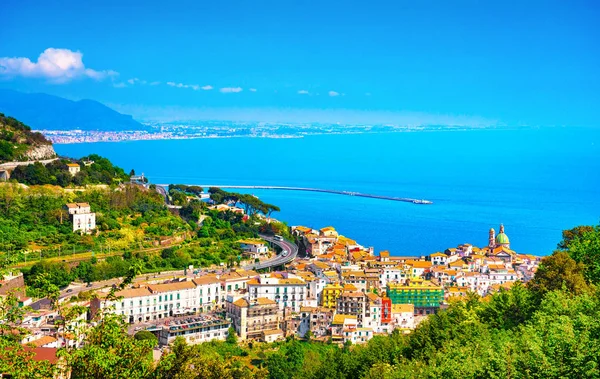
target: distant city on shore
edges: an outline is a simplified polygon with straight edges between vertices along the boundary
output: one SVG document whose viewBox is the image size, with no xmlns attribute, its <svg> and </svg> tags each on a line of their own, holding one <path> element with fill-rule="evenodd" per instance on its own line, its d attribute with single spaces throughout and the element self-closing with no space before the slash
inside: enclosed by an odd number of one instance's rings
<svg viewBox="0 0 600 379">
<path fill-rule="evenodd" d="M 143 130 L 124 130 L 120 131 L 108 130 L 38 130 L 54 143 L 59 144 L 64 144 L 94 142 L 113 142 L 139 140 L 156 140 L 179 139 L 250 137 L 254 138 L 300 138 L 311 135 L 408 132 L 423 131 L 438 131 L 442 130 L 453 131 L 476 129 L 480 129 L 484 127 L 457 125 L 404 125 L 382 124 L 352 124 L 330 123 L 277 123 L 222 121 L 188 121 L 186 122 L 151 123 L 143 124 L 148 127 Z"/>
</svg>

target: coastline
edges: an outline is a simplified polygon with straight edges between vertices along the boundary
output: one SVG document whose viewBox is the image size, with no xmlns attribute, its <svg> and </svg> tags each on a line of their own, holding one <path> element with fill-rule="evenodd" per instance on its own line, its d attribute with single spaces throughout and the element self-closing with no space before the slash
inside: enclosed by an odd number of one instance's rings
<svg viewBox="0 0 600 379">
<path fill-rule="evenodd" d="M 43 134 L 56 145 L 63 145 L 107 142 L 111 143 L 135 141 L 155 141 L 178 140 L 213 139 L 247 138 L 256 139 L 300 139 L 311 136 L 335 135 L 388 134 L 406 133 L 427 132 L 456 132 L 475 131 L 514 130 L 519 128 L 513 127 L 408 127 L 390 130 L 376 131 L 367 130 L 351 131 L 346 130 L 340 131 L 324 131 L 304 132 L 296 134 L 274 134 L 270 133 L 256 134 L 242 134 L 200 135 L 195 134 L 183 135 L 178 135 L 169 133 L 132 131 L 109 132 L 93 131 L 88 132 L 78 131 L 34 130 Z"/>
</svg>

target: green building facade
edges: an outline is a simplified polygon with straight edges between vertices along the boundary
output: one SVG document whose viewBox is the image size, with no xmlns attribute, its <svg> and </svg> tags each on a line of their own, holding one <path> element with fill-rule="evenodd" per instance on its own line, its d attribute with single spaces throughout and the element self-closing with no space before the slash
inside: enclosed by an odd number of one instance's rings
<svg viewBox="0 0 600 379">
<path fill-rule="evenodd" d="M 437 312 L 444 298 L 444 292 L 443 287 L 434 285 L 431 283 L 426 283 L 421 282 L 414 284 L 403 284 L 389 283 L 387 286 L 387 295 L 391 300 L 392 304 L 413 304 L 415 308 L 415 314 L 429 314 Z"/>
</svg>

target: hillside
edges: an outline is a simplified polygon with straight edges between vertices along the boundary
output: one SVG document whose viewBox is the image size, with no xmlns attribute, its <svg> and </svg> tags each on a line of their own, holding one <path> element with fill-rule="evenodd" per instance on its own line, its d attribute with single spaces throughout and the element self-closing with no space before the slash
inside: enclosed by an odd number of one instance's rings
<svg viewBox="0 0 600 379">
<path fill-rule="evenodd" d="M 36 132 L 32 132 L 30 127 L 12 117 L 8 117 L 0 112 L 0 163 L 12 161 L 22 161 L 52 158 L 56 156 L 51 142 L 46 139 L 41 133 Z"/>
<path fill-rule="evenodd" d="M 106 131 L 142 130 L 147 128 L 133 119 L 131 115 L 124 115 L 98 102 L 91 100 L 85 100 L 73 101 L 59 97 L 40 93 L 28 94 L 6 89 L 0 89 L 0 112 L 12 115 L 37 130 L 67 130 Z"/>
</svg>

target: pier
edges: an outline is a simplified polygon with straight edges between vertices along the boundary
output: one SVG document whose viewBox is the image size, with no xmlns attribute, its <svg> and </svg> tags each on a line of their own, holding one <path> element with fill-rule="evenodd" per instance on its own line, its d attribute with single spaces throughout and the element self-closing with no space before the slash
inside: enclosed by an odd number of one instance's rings
<svg viewBox="0 0 600 379">
<path fill-rule="evenodd" d="M 361 197 L 392 201 L 408 202 L 415 204 L 433 204 L 433 202 L 428 200 L 411 198 L 387 196 L 369 194 L 357 192 L 336 190 L 324 189 L 305 187 L 274 186 L 264 186 L 256 185 L 252 186 L 246 185 L 215 185 L 199 184 L 199 186 L 205 189 L 205 190 L 211 187 L 216 187 L 226 189 L 254 189 L 281 190 L 298 191 L 317 192 L 342 195 Z M 158 186 L 169 186 L 162 184 Z"/>
</svg>

